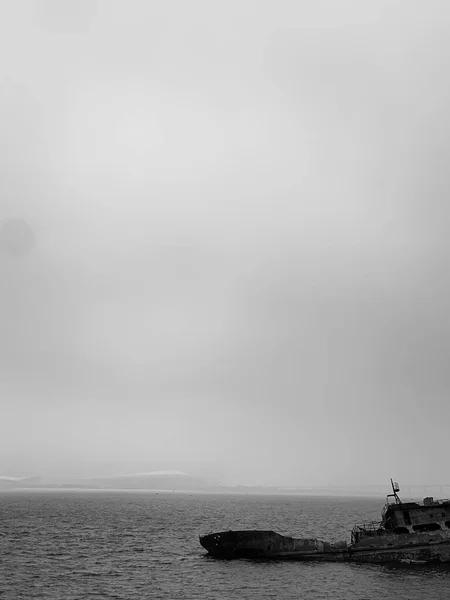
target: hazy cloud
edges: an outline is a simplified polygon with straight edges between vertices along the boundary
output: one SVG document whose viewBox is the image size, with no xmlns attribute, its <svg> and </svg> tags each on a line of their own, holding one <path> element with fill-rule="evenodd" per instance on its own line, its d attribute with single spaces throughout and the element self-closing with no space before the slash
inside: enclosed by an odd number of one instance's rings
<svg viewBox="0 0 450 600">
<path fill-rule="evenodd" d="M 447 164 L 449 132 L 447 67 L 449 60 L 449 9 L 444 2 L 323 1 L 239 2 L 58 2 L 23 0 L 2 6 L 0 18 L 0 121 L 2 130 L 0 220 L 23 217 L 36 235 L 36 248 L 25 258 L 0 255 L 0 403 L 5 428 L 0 441 L 0 472 L 86 471 L 127 466 L 196 469 L 212 462 L 225 479 L 253 483 L 313 483 L 398 480 L 441 482 L 446 439 L 449 327 Z"/>
</svg>

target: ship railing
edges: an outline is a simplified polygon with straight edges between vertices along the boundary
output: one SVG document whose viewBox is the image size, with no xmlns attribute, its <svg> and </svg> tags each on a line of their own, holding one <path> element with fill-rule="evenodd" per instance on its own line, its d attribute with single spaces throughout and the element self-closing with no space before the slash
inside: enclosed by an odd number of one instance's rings
<svg viewBox="0 0 450 600">
<path fill-rule="evenodd" d="M 401 505 L 406 503 L 413 502 L 419 506 L 445 505 L 450 504 L 450 499 L 446 499 L 424 498 L 423 500 L 413 499 L 405 501 L 400 502 Z M 382 518 L 384 519 L 385 515 L 387 511 L 395 502 L 391 501 L 390 502 L 388 498 L 382 510 Z"/>
<path fill-rule="evenodd" d="M 363 537 L 369 536 L 373 536 L 377 535 L 381 527 L 380 521 L 369 521 L 356 524 L 353 528 L 351 534 L 351 538 L 353 543 Z"/>
<path fill-rule="evenodd" d="M 360 523 L 356 524 L 354 528 L 356 528 L 368 531 L 372 530 L 377 531 L 380 527 L 380 521 L 367 521 Z"/>
</svg>

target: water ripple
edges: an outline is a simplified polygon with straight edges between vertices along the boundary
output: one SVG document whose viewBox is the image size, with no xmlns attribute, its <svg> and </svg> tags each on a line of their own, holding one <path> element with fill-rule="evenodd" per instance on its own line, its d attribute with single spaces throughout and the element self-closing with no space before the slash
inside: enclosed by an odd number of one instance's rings
<svg viewBox="0 0 450 600">
<path fill-rule="evenodd" d="M 85 600 L 96 598 L 120 600 L 167 599 L 201 599 L 222 600 L 274 598 L 285 600 L 296 598 L 346 600 L 373 600 L 389 596 L 401 600 L 448 600 L 450 585 L 450 568 L 398 568 L 351 564 L 298 563 L 277 561 L 220 561 L 207 557 L 198 542 L 198 533 L 205 529 L 262 528 L 304 537 L 316 536 L 332 540 L 346 539 L 354 521 L 378 518 L 380 502 L 366 499 L 228 496 L 128 493 L 53 493 L 9 493 L 0 495 L 0 597 L 10 600 Z"/>
</svg>

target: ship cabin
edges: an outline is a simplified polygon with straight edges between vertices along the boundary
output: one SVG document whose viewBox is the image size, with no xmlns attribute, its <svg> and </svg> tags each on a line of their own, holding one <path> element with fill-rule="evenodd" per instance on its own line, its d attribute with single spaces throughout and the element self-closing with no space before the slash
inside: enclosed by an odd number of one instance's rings
<svg viewBox="0 0 450 600">
<path fill-rule="evenodd" d="M 436 500 L 431 497 L 424 498 L 422 502 L 402 502 L 397 494 L 400 490 L 397 483 L 392 482 L 393 494 L 389 494 L 382 512 L 381 522 L 373 522 L 355 526 L 352 531 L 352 543 L 356 543 L 362 538 L 368 536 L 377 536 L 389 534 L 407 534 L 444 531 L 450 532 L 450 499 Z"/>
<path fill-rule="evenodd" d="M 384 530 L 394 533 L 414 533 L 427 532 L 450 529 L 450 500 L 434 500 L 432 497 L 424 498 L 423 502 L 401 502 L 393 504 L 389 503 L 385 506 L 382 516 L 382 526 Z"/>
</svg>

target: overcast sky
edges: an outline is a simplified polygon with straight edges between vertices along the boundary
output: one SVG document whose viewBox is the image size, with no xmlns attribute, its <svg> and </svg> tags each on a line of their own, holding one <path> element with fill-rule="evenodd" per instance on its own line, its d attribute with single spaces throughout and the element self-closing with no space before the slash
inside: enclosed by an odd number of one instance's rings
<svg viewBox="0 0 450 600">
<path fill-rule="evenodd" d="M 229 482 L 302 485 L 388 482 L 391 476 L 402 482 L 450 483 L 446 469 L 449 446 L 450 400 L 449 158 L 450 140 L 450 3 L 437 0 L 13 0 L 0 6 L 0 223 L 17 216 L 25 219 L 35 231 L 36 247 L 24 258 L 0 254 L 0 475 L 85 474 L 165 468 L 203 469 Z"/>
</svg>

